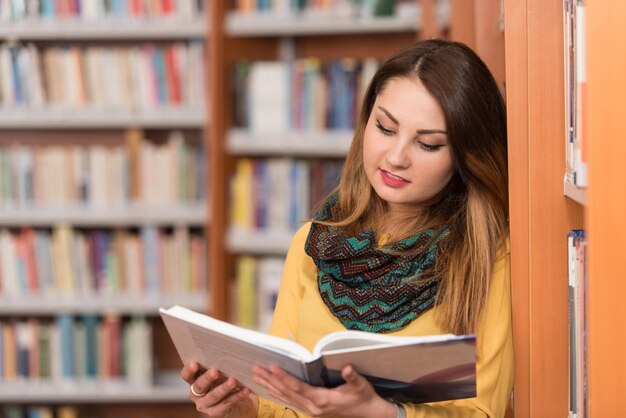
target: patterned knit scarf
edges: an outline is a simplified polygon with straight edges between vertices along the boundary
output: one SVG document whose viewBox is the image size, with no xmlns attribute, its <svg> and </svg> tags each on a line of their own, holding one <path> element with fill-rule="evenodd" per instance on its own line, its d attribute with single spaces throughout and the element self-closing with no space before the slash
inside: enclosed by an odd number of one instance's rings
<svg viewBox="0 0 626 418">
<path fill-rule="evenodd" d="M 305 246 L 306 253 L 312 257 L 318 269 L 318 286 L 322 299 L 332 314 L 337 317 L 346 328 L 379 333 L 389 332 L 403 328 L 423 312 L 432 307 L 435 303 L 439 280 L 429 269 L 434 266 L 441 242 L 448 234 L 447 226 L 424 230 L 411 237 L 379 249 L 373 230 L 368 229 L 352 237 L 346 237 L 340 229 L 326 226 L 313 222 Z M 336 195 L 315 215 L 315 220 L 333 221 L 338 219 L 338 199 Z M 410 249 L 420 249 L 420 255 L 416 257 L 392 254 L 388 251 L 403 252 Z"/>
</svg>

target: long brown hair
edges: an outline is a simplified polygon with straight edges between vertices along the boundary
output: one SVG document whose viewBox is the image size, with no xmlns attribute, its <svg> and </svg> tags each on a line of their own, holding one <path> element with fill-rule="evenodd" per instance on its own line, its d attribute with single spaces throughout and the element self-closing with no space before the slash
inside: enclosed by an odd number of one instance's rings
<svg viewBox="0 0 626 418">
<path fill-rule="evenodd" d="M 377 196 L 368 180 L 363 167 L 363 147 L 364 131 L 377 96 L 391 79 L 402 77 L 417 77 L 439 104 L 445 116 L 447 139 L 452 151 L 454 175 L 437 200 L 428 207 L 407 226 L 405 236 L 410 236 L 422 229 L 447 223 L 450 233 L 445 241 L 445 249 L 439 257 L 436 267 L 441 278 L 438 295 L 440 325 L 449 332 L 457 334 L 475 332 L 487 297 L 490 279 L 498 248 L 502 246 L 508 234 L 508 192 L 506 119 L 504 102 L 494 78 L 482 60 L 468 47 L 462 43 L 440 40 L 419 41 L 384 62 L 374 76 L 365 94 L 351 147 L 348 153 L 338 188 L 343 219 L 333 224 L 352 233 L 375 227 L 386 211 L 386 203 Z"/>
</svg>

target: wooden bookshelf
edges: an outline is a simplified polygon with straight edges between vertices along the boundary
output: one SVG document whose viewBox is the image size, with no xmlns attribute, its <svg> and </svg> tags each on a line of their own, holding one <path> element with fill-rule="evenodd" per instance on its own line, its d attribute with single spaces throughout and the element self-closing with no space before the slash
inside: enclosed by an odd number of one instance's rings
<svg viewBox="0 0 626 418">
<path fill-rule="evenodd" d="M 188 398 L 188 386 L 180 377 L 180 360 L 158 316 L 158 307 L 180 304 L 199 311 L 208 311 L 211 306 L 210 295 L 204 283 L 203 289 L 195 294 L 79 294 L 0 294 L 0 320 L 5 323 L 32 318 L 45 323 L 62 314 L 71 314 L 74 318 L 91 313 L 118 315 L 124 322 L 135 316 L 145 317 L 150 326 L 155 370 L 153 381 L 137 383 L 121 379 L 73 379 L 57 381 L 28 379 L 0 380 L 0 401 L 2 405 L 51 406 L 51 410 L 63 405 L 76 406 L 79 416 L 92 416 L 103 418 L 122 416 L 165 418 L 169 416 L 196 417 L 198 412 Z M 31 108 L 23 104 L 16 106 L 0 104 L 0 134 L 2 146 L 39 146 L 58 145 L 87 146 L 93 144 L 108 146 L 124 146 L 128 133 L 142 130 L 154 144 L 164 143 L 170 130 L 184 131 L 187 140 L 203 142 L 205 151 L 209 148 L 208 134 L 209 108 L 195 103 L 172 105 L 142 106 L 141 110 L 92 106 L 82 107 L 59 107 L 46 104 Z M 57 44 L 83 47 L 182 44 L 204 44 L 204 68 L 209 69 L 207 44 L 210 36 L 208 5 L 202 14 L 191 19 L 158 18 L 144 19 L 123 19 L 103 17 L 94 20 L 66 19 L 53 17 L 2 22 L 0 26 L 0 43 L 13 45 L 32 44 L 38 47 L 49 47 Z M 113 207 L 93 207 L 77 205 L 19 206 L 3 205 L 0 211 L 0 227 L 14 231 L 23 227 L 49 229 L 61 225 L 80 228 L 131 229 L 148 226 L 164 229 L 174 228 L 201 230 L 206 238 L 209 228 L 209 188 L 205 192 L 206 200 L 162 205 L 126 204 Z M 207 91 L 195 89 L 202 95 L 207 95 Z M 40 3 L 30 1 L 29 8 Z"/>
<path fill-rule="evenodd" d="M 566 240 L 567 232 L 575 226 L 582 227 L 582 213 L 575 203 L 569 205 L 563 195 L 564 152 L 563 48 L 562 5 L 557 2 L 548 3 L 539 1 L 517 2 L 511 0 L 505 3 L 506 68 L 509 141 L 510 207 L 514 336 L 516 363 L 514 406 L 515 417 L 553 416 L 566 416 L 568 395 L 567 348 L 567 273 Z"/>
</svg>

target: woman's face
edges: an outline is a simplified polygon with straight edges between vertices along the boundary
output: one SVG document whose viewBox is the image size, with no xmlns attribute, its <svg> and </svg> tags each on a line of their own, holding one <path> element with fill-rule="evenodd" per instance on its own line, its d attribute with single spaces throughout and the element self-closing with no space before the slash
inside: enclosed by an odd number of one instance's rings
<svg viewBox="0 0 626 418">
<path fill-rule="evenodd" d="M 364 168 L 369 181 L 379 197 L 387 202 L 389 211 L 420 210 L 434 199 L 444 188 L 453 176 L 452 152 L 447 140 L 445 120 L 444 115 L 439 105 L 418 79 L 404 78 L 391 78 L 377 97 L 364 132 L 363 155 Z"/>
</svg>

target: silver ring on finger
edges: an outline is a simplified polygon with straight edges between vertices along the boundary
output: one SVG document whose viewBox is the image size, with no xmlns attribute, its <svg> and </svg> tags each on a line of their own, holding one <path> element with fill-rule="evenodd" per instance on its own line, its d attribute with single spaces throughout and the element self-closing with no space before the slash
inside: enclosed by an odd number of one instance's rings
<svg viewBox="0 0 626 418">
<path fill-rule="evenodd" d="M 198 397 L 202 397 L 206 395 L 207 393 L 208 392 L 204 392 L 200 393 L 195 390 L 194 385 L 195 384 L 191 384 L 190 386 L 190 390 L 194 396 Z"/>
</svg>

